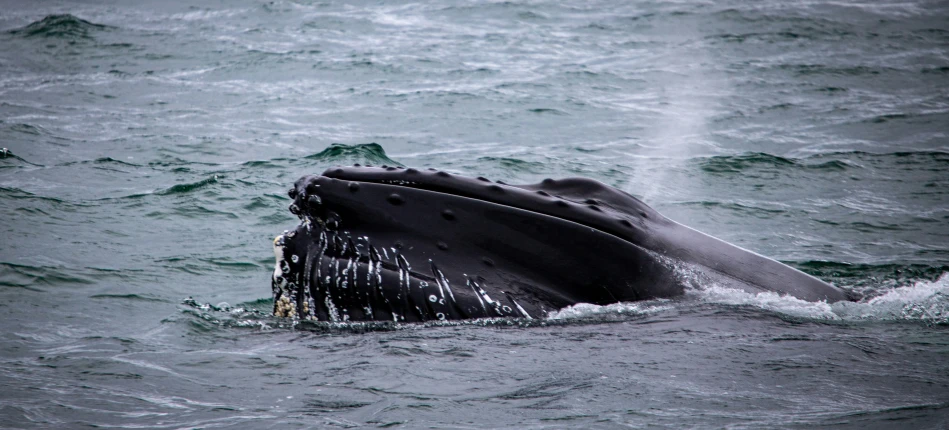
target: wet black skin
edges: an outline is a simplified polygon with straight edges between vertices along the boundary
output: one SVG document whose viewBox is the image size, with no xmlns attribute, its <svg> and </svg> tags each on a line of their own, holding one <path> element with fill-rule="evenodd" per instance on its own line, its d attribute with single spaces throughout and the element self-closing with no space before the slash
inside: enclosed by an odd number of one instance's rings
<svg viewBox="0 0 949 430">
<path fill-rule="evenodd" d="M 274 279 L 275 314 L 289 315 L 286 305 L 293 304 L 293 316 L 322 320 L 364 320 L 417 321 L 490 317 L 544 317 L 548 312 L 581 302 L 603 304 L 682 295 L 687 282 L 714 283 L 753 292 L 772 291 L 810 301 L 836 301 L 848 299 L 843 291 L 783 264 L 719 240 L 669 220 L 633 196 L 588 178 L 548 179 L 533 185 L 512 185 L 454 175 L 441 171 L 394 167 L 332 167 L 321 175 L 300 177 L 288 194 L 295 200 L 290 209 L 304 221 L 294 231 L 277 238 L 285 264 Z"/>
</svg>

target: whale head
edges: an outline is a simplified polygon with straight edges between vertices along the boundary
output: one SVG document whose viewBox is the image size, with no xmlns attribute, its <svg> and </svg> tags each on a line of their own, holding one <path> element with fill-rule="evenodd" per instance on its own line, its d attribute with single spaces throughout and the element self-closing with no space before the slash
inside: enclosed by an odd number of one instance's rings
<svg viewBox="0 0 949 430">
<path fill-rule="evenodd" d="M 368 320 L 417 321 L 487 317 L 541 318 L 549 311 L 580 302 L 601 304 L 679 295 L 683 287 L 663 257 L 630 239 L 649 237 L 650 224 L 666 219 L 632 196 L 590 179 L 545 180 L 539 184 L 516 186 L 481 178 L 470 178 L 441 171 L 394 167 L 366 167 L 358 166 L 331 168 L 322 174 L 300 177 L 288 194 L 293 200 L 289 210 L 302 220 L 298 227 L 277 237 L 273 243 L 277 263 L 273 274 L 274 314 L 326 321 Z"/>
</svg>

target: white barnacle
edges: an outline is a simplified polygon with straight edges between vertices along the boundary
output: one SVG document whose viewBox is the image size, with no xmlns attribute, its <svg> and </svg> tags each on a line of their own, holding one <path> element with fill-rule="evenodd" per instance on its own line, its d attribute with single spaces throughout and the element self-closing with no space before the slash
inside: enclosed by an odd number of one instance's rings
<svg viewBox="0 0 949 430">
<path fill-rule="evenodd" d="M 334 302 L 328 294 L 325 298 L 325 302 L 330 320 L 333 322 L 339 322 L 341 318 L 337 309 Z"/>
<path fill-rule="evenodd" d="M 433 303 L 437 302 L 438 301 L 438 297 L 434 294 L 429 296 L 429 301 Z"/>
<path fill-rule="evenodd" d="M 276 303 L 274 315 L 280 317 L 292 317 L 296 316 L 296 309 L 295 305 L 287 296 L 282 296 Z"/>
<path fill-rule="evenodd" d="M 294 263 L 298 263 L 299 261 L 299 257 L 296 255 L 291 255 L 291 261 Z"/>
</svg>

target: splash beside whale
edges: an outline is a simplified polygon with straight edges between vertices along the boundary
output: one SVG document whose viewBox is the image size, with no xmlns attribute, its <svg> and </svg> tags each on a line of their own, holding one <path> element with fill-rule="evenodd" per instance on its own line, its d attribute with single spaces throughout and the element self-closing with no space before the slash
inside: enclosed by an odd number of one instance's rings
<svg viewBox="0 0 949 430">
<path fill-rule="evenodd" d="M 482 178 L 467 178 L 432 169 L 427 171 L 398 167 L 363 167 L 356 165 L 300 178 L 288 193 L 293 200 L 290 210 L 302 220 L 297 228 L 274 238 L 276 265 L 272 279 L 275 315 L 321 321 L 359 321 L 372 320 L 404 322 L 491 317 L 543 318 L 549 312 L 581 302 L 600 304 L 679 296 L 695 280 L 756 292 L 772 291 L 810 301 L 847 301 L 844 291 L 785 265 L 671 221 L 631 195 L 588 178 L 548 179 L 533 185 L 511 185 Z"/>
</svg>

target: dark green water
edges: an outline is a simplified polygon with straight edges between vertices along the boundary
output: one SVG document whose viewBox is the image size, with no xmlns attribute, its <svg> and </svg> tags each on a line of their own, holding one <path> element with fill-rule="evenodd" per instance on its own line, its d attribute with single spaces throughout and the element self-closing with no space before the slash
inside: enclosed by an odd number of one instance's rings
<svg viewBox="0 0 949 430">
<path fill-rule="evenodd" d="M 949 424 L 949 97 L 949 9 L 944 2 L 765 2 L 399 3 L 265 2 L 5 2 L 0 11 L 0 148 L 0 301 L 0 427 L 300 428 L 401 426 L 409 428 L 686 428 L 946 428 Z M 546 322 L 498 321 L 423 326 L 299 325 L 270 316 L 271 239 L 296 223 L 284 190 L 300 176 L 355 162 L 430 167 L 517 183 L 552 177 L 589 176 L 629 192 L 679 222 L 794 266 L 865 297 L 858 303 L 814 304 L 705 286 L 677 300 L 573 308 Z"/>
</svg>

